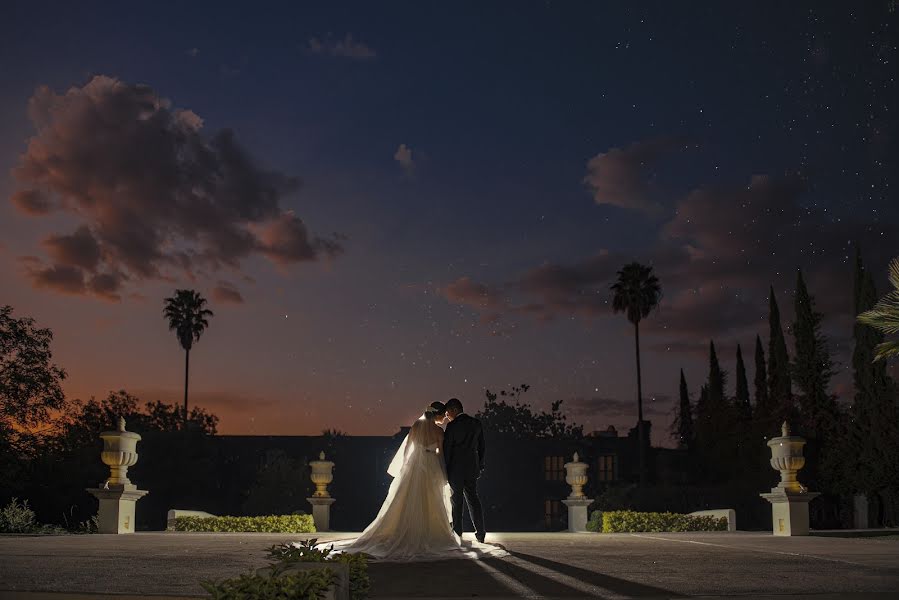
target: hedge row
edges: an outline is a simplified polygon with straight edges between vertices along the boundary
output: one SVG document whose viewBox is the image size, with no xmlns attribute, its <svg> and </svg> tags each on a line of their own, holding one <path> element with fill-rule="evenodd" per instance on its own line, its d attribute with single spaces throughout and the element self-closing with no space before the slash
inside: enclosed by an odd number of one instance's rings
<svg viewBox="0 0 899 600">
<path fill-rule="evenodd" d="M 602 533 L 671 532 L 712 531 L 727 531 L 727 517 L 699 516 L 693 516 L 685 514 L 664 512 L 609 511 L 605 512 L 595 511 L 587 525 L 588 530 Z"/>
<path fill-rule="evenodd" d="M 304 514 L 296 515 L 285 515 L 246 517 L 223 516 L 209 517 L 183 516 L 175 518 L 173 530 L 181 532 L 249 532 L 272 533 L 315 533 L 313 516 Z"/>
</svg>

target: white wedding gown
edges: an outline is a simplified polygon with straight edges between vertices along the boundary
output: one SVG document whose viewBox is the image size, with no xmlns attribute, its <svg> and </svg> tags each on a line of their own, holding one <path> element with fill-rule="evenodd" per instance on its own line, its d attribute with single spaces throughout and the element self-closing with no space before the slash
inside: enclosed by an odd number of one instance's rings
<svg viewBox="0 0 899 600">
<path fill-rule="evenodd" d="M 450 525 L 451 515 L 450 494 L 442 452 L 443 431 L 435 423 L 423 417 L 415 422 L 388 469 L 388 473 L 394 477 L 385 500 L 377 516 L 357 539 L 334 542 L 334 550 L 340 552 L 364 553 L 381 560 L 404 561 L 437 560 L 451 558 L 477 558 L 485 555 L 502 556 L 507 554 L 496 546 L 474 542 L 461 544 Z"/>
</svg>

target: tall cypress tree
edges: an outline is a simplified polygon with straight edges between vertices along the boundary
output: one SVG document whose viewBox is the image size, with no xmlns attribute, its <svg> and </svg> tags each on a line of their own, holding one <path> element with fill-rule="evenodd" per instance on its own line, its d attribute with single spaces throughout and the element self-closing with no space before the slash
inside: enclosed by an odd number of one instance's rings
<svg viewBox="0 0 899 600">
<path fill-rule="evenodd" d="M 735 405 L 738 417 L 740 421 L 745 423 L 750 421 L 752 417 L 752 409 L 747 377 L 741 349 L 741 347 L 738 343 L 737 347 L 736 370 L 736 388 Z"/>
<path fill-rule="evenodd" d="M 708 392 L 708 403 L 709 409 L 714 418 L 718 418 L 722 412 L 726 401 L 725 392 L 725 381 L 726 375 L 720 367 L 713 341 L 710 342 L 709 365 Z"/>
<path fill-rule="evenodd" d="M 791 386 L 790 365 L 778 307 L 772 286 L 770 290 L 769 307 L 769 325 L 770 331 L 768 361 L 768 393 L 771 406 L 771 416 L 775 421 L 770 427 L 777 425 L 779 430 L 779 422 L 784 419 L 790 419 L 794 416 Z"/>
<path fill-rule="evenodd" d="M 808 434 L 822 439 L 835 428 L 837 416 L 836 404 L 833 398 L 828 395 L 828 390 L 833 371 L 833 366 L 827 346 L 826 339 L 821 331 L 822 314 L 816 311 L 814 299 L 809 293 L 800 269 L 798 273 L 795 297 L 795 311 L 796 319 L 793 326 L 795 346 L 793 369 L 794 380 L 800 394 L 799 401 L 803 423 Z"/>
<path fill-rule="evenodd" d="M 755 396 L 755 417 L 766 416 L 770 410 L 767 384 L 767 371 L 763 346 L 760 336 L 757 335 L 755 351 L 755 374 L 754 378 Z"/>
<path fill-rule="evenodd" d="M 680 399 L 676 416 L 674 423 L 674 435 L 680 448 L 692 448 L 694 440 L 692 408 L 689 397 L 688 389 L 683 370 L 680 370 Z"/>
<path fill-rule="evenodd" d="M 899 493 L 899 435 L 897 427 L 896 385 L 887 373 L 884 361 L 874 362 L 875 348 L 884 339 L 882 334 L 873 328 L 855 321 L 854 330 L 855 344 L 852 357 L 855 398 L 850 410 L 847 441 L 855 460 L 843 466 L 834 476 L 835 483 L 844 485 L 848 492 L 879 493 L 893 499 L 890 504 L 896 504 Z M 864 267 L 860 252 L 857 248 L 854 284 L 854 304 L 855 314 L 859 314 L 873 307 L 877 300 L 877 294 L 872 275 Z"/>
</svg>

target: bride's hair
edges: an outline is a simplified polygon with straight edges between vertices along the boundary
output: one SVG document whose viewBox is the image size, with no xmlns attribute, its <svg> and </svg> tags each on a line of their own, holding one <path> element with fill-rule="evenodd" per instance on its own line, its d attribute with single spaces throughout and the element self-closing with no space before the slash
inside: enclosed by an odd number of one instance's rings
<svg viewBox="0 0 899 600">
<path fill-rule="evenodd" d="M 436 401 L 429 405 L 426 409 L 424 413 L 425 418 L 429 419 L 433 419 L 438 416 L 442 416 L 446 414 L 446 407 L 442 402 Z"/>
</svg>

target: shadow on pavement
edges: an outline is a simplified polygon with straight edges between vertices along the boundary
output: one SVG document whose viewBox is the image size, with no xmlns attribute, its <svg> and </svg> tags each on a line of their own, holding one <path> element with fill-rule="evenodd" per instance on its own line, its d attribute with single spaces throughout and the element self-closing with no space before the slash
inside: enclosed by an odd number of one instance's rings
<svg viewBox="0 0 899 600">
<path fill-rule="evenodd" d="M 641 584 L 618 578 L 613 577 L 585 569 L 539 557 L 518 552 L 511 552 L 512 556 L 519 559 L 575 579 L 586 584 L 598 587 L 617 594 L 633 597 L 684 597 L 683 595 L 661 588 Z"/>
</svg>

